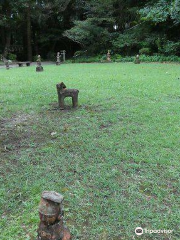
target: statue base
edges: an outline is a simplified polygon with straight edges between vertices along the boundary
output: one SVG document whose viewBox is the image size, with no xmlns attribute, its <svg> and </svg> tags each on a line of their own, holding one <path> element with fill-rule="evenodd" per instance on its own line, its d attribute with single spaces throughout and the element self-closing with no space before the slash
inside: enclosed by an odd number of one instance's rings
<svg viewBox="0 0 180 240">
<path fill-rule="evenodd" d="M 39 226 L 38 232 L 38 236 L 37 240 L 69 240 L 71 239 L 71 236 L 69 230 L 65 227 L 63 225 L 63 221 L 59 221 L 52 225 L 46 225 L 45 223 L 41 222 Z"/>
<path fill-rule="evenodd" d="M 43 67 L 42 66 L 38 66 L 37 68 L 36 66 L 36 72 L 42 72 L 43 71 Z"/>
</svg>

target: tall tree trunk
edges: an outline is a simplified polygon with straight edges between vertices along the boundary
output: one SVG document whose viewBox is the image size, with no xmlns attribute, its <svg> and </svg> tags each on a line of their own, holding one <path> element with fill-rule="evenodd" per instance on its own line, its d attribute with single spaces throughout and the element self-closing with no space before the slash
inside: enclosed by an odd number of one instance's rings
<svg viewBox="0 0 180 240">
<path fill-rule="evenodd" d="M 9 51 L 9 50 L 11 42 L 11 26 L 7 23 L 5 27 L 4 28 L 4 36 L 5 42 L 3 54 L 3 55 L 6 59 Z M 8 1 L 7 0 L 7 4 L 5 8 L 3 7 L 2 9 L 5 14 L 5 15 L 7 18 L 8 19 L 11 15 L 11 8 Z"/>
<path fill-rule="evenodd" d="M 31 34 L 32 36 L 31 29 L 31 9 L 30 4 L 29 2 L 27 9 L 27 46 L 28 60 L 31 61 L 32 61 L 32 48 L 31 41 L 32 39 L 31 36 L 32 38 Z"/>
<path fill-rule="evenodd" d="M 7 28 L 6 31 L 6 41 L 3 54 L 5 58 L 6 58 L 8 54 L 11 41 L 11 32 L 10 28 Z"/>
<path fill-rule="evenodd" d="M 35 54 L 38 55 L 39 55 L 39 51 L 37 39 L 37 33 L 35 29 L 33 32 L 33 39 Z"/>
<path fill-rule="evenodd" d="M 5 46 L 6 42 L 5 34 L 5 30 L 3 26 L 1 29 L 1 35 L 3 48 Z"/>
</svg>

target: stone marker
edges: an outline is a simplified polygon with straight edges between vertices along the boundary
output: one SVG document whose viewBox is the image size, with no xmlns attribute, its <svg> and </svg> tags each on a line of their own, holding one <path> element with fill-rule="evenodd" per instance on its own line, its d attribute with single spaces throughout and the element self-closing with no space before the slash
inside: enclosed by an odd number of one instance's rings
<svg viewBox="0 0 180 240">
<path fill-rule="evenodd" d="M 43 71 L 43 67 L 41 65 L 41 57 L 42 56 L 38 55 L 37 62 L 36 72 L 42 72 Z"/>
<path fill-rule="evenodd" d="M 60 52 L 57 52 L 57 58 L 56 65 L 60 65 L 61 64 L 60 57 L 61 57 Z"/>
<path fill-rule="evenodd" d="M 62 205 L 63 199 L 64 199 L 62 195 L 56 192 L 52 191 L 45 191 L 42 193 L 41 200 L 39 206 L 39 210 L 40 222 L 38 230 L 38 236 L 37 240 L 69 240 L 71 239 L 71 235 L 69 229 L 64 226 L 63 219 L 63 214 Z"/>
<path fill-rule="evenodd" d="M 9 65 L 9 61 L 7 60 L 5 63 L 6 69 L 9 70 L 10 69 Z"/>
<path fill-rule="evenodd" d="M 6 59 L 2 54 L 0 58 L 1 60 L 2 61 L 3 61 L 5 65 L 7 70 L 11 69 L 10 68 L 9 63 L 10 61 L 7 59 Z"/>
<path fill-rule="evenodd" d="M 62 82 L 56 85 L 57 88 L 58 98 L 58 100 L 60 109 L 63 110 L 64 108 L 64 99 L 67 97 L 72 97 L 72 103 L 74 108 L 78 106 L 78 96 L 79 90 L 75 89 L 66 89 L 66 85 Z"/>
<path fill-rule="evenodd" d="M 134 63 L 136 64 L 140 64 L 140 62 L 139 55 L 136 55 Z"/>
<path fill-rule="evenodd" d="M 63 62 L 67 61 L 66 60 L 66 51 L 65 50 L 61 50 L 61 54 L 63 55 Z"/>
<path fill-rule="evenodd" d="M 111 57 L 110 50 L 108 50 L 107 55 L 107 61 L 110 62 L 111 62 Z"/>
</svg>

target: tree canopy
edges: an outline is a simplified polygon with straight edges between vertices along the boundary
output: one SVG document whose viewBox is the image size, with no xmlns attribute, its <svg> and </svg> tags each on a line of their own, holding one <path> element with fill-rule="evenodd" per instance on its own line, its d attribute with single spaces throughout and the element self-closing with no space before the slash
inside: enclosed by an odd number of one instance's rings
<svg viewBox="0 0 180 240">
<path fill-rule="evenodd" d="M 50 1 L 44 0 L 18 0 L 14 1 L 8 0 L 0 0 L 0 52 L 6 56 L 9 54 L 16 54 L 18 59 L 27 60 L 32 60 L 37 54 L 41 54 L 43 58 L 53 58 L 56 51 L 65 49 L 70 57 L 77 51 L 87 52 L 90 55 L 104 54 L 109 49 L 116 53 L 124 55 L 132 55 L 139 52 L 151 54 L 180 55 L 180 38 L 178 29 L 180 24 L 180 0 L 129 0 L 125 1 L 121 0 L 54 0 Z"/>
</svg>

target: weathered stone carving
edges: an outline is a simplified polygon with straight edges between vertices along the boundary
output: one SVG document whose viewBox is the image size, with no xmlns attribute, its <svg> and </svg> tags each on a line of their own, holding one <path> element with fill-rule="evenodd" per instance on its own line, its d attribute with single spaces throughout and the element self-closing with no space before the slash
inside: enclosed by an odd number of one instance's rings
<svg viewBox="0 0 180 240">
<path fill-rule="evenodd" d="M 7 59 L 2 55 L 1 56 L 1 61 L 3 61 L 5 65 L 7 70 L 11 69 L 10 68 L 9 64 L 11 61 Z"/>
<path fill-rule="evenodd" d="M 43 71 L 43 67 L 41 65 L 41 57 L 42 56 L 38 55 L 37 62 L 36 72 L 42 72 Z"/>
<path fill-rule="evenodd" d="M 56 65 L 60 65 L 61 64 L 60 57 L 61 57 L 60 52 L 57 52 L 57 58 Z"/>
<path fill-rule="evenodd" d="M 136 64 L 140 64 L 140 62 L 139 55 L 136 55 L 134 63 Z"/>
<path fill-rule="evenodd" d="M 65 50 L 61 50 L 61 53 L 63 57 L 63 62 L 67 61 L 66 60 L 66 51 Z"/>
<path fill-rule="evenodd" d="M 63 110 L 65 106 L 64 105 L 64 99 L 67 97 L 72 97 L 72 103 L 74 108 L 78 106 L 78 96 L 79 90 L 75 89 L 66 89 L 66 85 L 62 82 L 56 85 L 57 88 L 58 98 L 58 100 L 60 109 Z"/>
<path fill-rule="evenodd" d="M 68 229 L 64 226 L 63 219 L 63 212 L 62 208 L 63 196 L 60 194 L 56 192 L 52 191 L 45 191 L 42 193 L 41 200 L 39 206 L 39 210 L 40 222 L 38 230 L 38 236 L 37 240 L 69 240 L 71 239 L 71 235 Z"/>
<path fill-rule="evenodd" d="M 9 70 L 10 68 L 8 59 L 5 63 L 6 69 Z"/>
<path fill-rule="evenodd" d="M 110 50 L 108 50 L 107 55 L 107 61 L 110 62 L 111 62 L 111 55 Z"/>
</svg>

